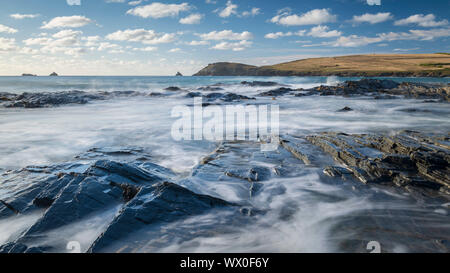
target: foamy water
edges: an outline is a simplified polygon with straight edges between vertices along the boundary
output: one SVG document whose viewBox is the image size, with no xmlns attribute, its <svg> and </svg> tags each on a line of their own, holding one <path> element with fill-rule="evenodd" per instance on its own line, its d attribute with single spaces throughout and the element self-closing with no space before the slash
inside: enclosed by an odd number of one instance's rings
<svg viewBox="0 0 450 273">
<path fill-rule="evenodd" d="M 179 105 L 191 105 L 194 99 L 185 98 L 184 92 L 165 92 L 164 87 L 175 86 L 194 92 L 198 87 L 221 83 L 224 90 L 214 92 L 231 92 L 251 97 L 275 87 L 249 87 L 238 84 L 245 80 L 272 81 L 294 88 L 308 88 L 324 84 L 333 85 L 348 79 L 334 77 L 276 78 L 196 77 L 97 77 L 25 78 L 3 77 L 0 81 L 0 92 L 46 92 L 71 90 L 100 91 L 128 90 L 167 93 L 167 97 L 146 97 L 124 98 L 87 104 L 38 109 L 0 109 L 0 172 L 11 169 L 18 169 L 31 165 L 43 165 L 71 161 L 79 154 L 96 147 L 141 147 L 150 152 L 152 162 L 171 169 L 178 174 L 180 178 L 187 177 L 200 159 L 214 150 L 218 143 L 203 141 L 186 141 L 178 142 L 172 139 L 171 127 L 175 119 L 170 116 L 172 108 Z M 441 224 L 447 222 L 449 209 L 441 204 L 425 206 L 418 204 L 408 195 L 383 189 L 372 189 L 356 184 L 343 185 L 324 182 L 319 167 L 300 171 L 297 177 L 278 179 L 265 182 L 263 190 L 252 200 L 253 206 L 269 211 L 263 216 L 255 217 L 255 221 L 214 236 L 200 234 L 188 239 L 176 238 L 160 249 L 150 247 L 141 251 L 176 252 L 324 252 L 339 251 L 339 240 L 359 236 L 348 231 L 343 233 L 335 232 L 333 228 L 343 217 L 360 214 L 367 210 L 415 211 Z M 335 131 L 351 133 L 388 132 L 406 129 L 446 133 L 450 132 L 450 108 L 445 103 L 425 103 L 420 100 L 401 99 L 395 100 L 376 100 L 362 97 L 354 98 L 312 96 L 296 98 L 289 97 L 267 98 L 258 98 L 257 103 L 280 105 L 280 134 L 302 135 L 326 131 Z M 89 242 L 105 228 L 98 217 L 111 218 L 111 211 L 104 215 L 92 216 L 77 227 L 65 227 L 50 233 L 49 243 L 68 234 L 82 241 Z M 173 228 L 180 225 L 193 231 L 203 225 L 206 231 L 224 225 L 218 215 L 201 215 L 176 223 Z M 35 215 L 0 220 L 0 226 L 12 225 L 22 232 L 37 219 Z M 1 231 L 0 244 L 11 240 L 16 233 Z M 392 248 L 400 252 L 413 250 L 399 242 Z M 337 111 L 347 105 L 355 111 L 347 113 Z M 289 218 L 281 221 L 279 216 L 292 209 Z M 216 194 L 227 200 L 227 188 Z M 432 82 L 448 82 L 448 79 L 425 79 Z M 81 227 L 88 227 L 84 238 Z M 415 112 L 401 111 L 412 108 L 419 110 Z M 409 81 L 424 81 L 412 77 Z M 351 187 L 363 187 L 358 192 Z M 369 241 L 373 238 L 362 238 Z"/>
</svg>

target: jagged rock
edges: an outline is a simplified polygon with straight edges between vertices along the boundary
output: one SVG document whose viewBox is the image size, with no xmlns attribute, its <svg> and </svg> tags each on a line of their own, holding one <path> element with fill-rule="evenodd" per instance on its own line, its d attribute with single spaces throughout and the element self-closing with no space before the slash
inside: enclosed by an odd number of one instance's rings
<svg viewBox="0 0 450 273">
<path fill-rule="evenodd" d="M 181 91 L 182 89 L 178 87 L 174 86 L 171 86 L 166 88 L 163 90 L 170 91 Z"/>
<path fill-rule="evenodd" d="M 175 76 L 184 76 L 179 72 L 177 72 Z"/>
<path fill-rule="evenodd" d="M 409 186 L 424 187 L 447 192 L 450 186 L 450 152 L 447 144 L 450 139 L 448 136 L 430 135 L 426 136 L 416 132 L 405 131 L 393 136 L 375 135 L 351 135 L 340 133 L 327 133 L 306 137 L 310 142 L 318 146 L 331 155 L 339 162 L 343 164 L 361 181 L 365 183 L 393 183 L 399 186 Z"/>
<path fill-rule="evenodd" d="M 291 92 L 291 91 L 295 91 L 293 89 L 284 87 L 280 87 L 280 88 L 273 90 L 268 91 L 260 93 L 259 96 L 269 96 L 273 97 L 282 96 Z"/>
<path fill-rule="evenodd" d="M 367 79 L 363 79 L 359 81 L 347 81 L 336 86 L 321 86 L 301 91 L 303 92 L 295 95 L 298 96 L 316 95 L 325 96 L 342 96 L 346 97 L 353 96 L 371 96 L 377 99 L 394 99 L 400 96 L 419 99 L 439 99 L 445 101 L 450 101 L 450 86 L 414 83 L 400 83 L 390 80 Z"/>
<path fill-rule="evenodd" d="M 127 238 L 133 232 L 146 228 L 150 228 L 159 224 L 172 222 L 176 220 L 180 220 L 184 217 L 199 214 L 203 214 L 214 209 L 222 209 L 235 206 L 223 200 L 203 195 L 196 194 L 182 187 L 175 184 L 165 182 L 157 184 L 153 186 L 143 188 L 135 198 L 125 206 L 116 218 L 112 222 L 106 230 L 92 245 L 88 252 L 116 252 L 120 249 L 124 251 L 123 247 L 114 246 L 118 242 L 127 247 L 126 251 L 131 252 L 146 243 L 144 242 L 127 242 Z"/>
<path fill-rule="evenodd" d="M 246 81 L 242 81 L 241 84 L 244 85 L 254 87 L 267 87 L 279 85 L 278 83 L 274 82 L 266 81 L 268 82 L 262 81 L 254 81 L 250 82 Z"/>
<path fill-rule="evenodd" d="M 353 109 L 347 106 L 339 110 L 337 111 L 339 112 L 348 112 L 353 111 Z"/>
<path fill-rule="evenodd" d="M 224 90 L 223 88 L 214 86 L 207 86 L 205 87 L 201 87 L 196 90 L 201 91 L 210 91 L 214 92 L 215 91 L 219 91 Z"/>
<path fill-rule="evenodd" d="M 39 108 L 57 106 L 72 104 L 85 104 L 90 101 L 111 99 L 121 97 L 145 96 L 145 94 L 139 92 L 131 91 L 98 92 L 70 91 L 63 91 L 65 92 L 24 93 L 19 95 L 17 94 L 2 93 L 2 97 L 7 99 L 0 100 L 6 102 L 1 104 L 8 108 Z"/>
</svg>

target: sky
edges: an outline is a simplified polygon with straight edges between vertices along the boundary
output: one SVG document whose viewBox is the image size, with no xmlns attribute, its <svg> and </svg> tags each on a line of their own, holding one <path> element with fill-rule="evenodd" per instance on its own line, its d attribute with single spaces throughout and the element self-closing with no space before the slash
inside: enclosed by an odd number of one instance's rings
<svg viewBox="0 0 450 273">
<path fill-rule="evenodd" d="M 383 53 L 423 53 L 450 52 L 450 0 L 269 0 L 162 0 L 158 1 L 140 0 L 0 0 L 0 75 L 19 75 L 23 73 L 47 75 L 54 71 L 62 75 L 174 75 L 178 71 L 186 75 L 193 74 L 210 63 L 223 61 L 238 62 L 255 65 L 266 65 L 306 58 L 345 55 Z"/>
</svg>

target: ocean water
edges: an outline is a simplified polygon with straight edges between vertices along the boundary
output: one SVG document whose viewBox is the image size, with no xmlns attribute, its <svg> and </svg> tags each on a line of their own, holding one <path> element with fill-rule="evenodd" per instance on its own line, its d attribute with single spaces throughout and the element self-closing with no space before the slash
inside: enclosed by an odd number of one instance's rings
<svg viewBox="0 0 450 273">
<path fill-rule="evenodd" d="M 171 135 L 171 128 L 176 119 L 171 117 L 171 111 L 176 106 L 193 104 L 193 99 L 184 97 L 188 91 L 195 91 L 200 87 L 219 84 L 225 90 L 213 92 L 231 92 L 251 97 L 275 87 L 252 87 L 240 85 L 242 81 L 271 81 L 294 88 L 309 88 L 321 85 L 334 85 L 347 80 L 354 80 L 359 78 L 319 77 L 53 77 L 0 77 L 0 92 L 20 93 L 27 92 L 51 92 L 77 90 L 90 92 L 103 91 L 121 91 L 160 92 L 167 95 L 162 97 L 134 97 L 92 102 L 84 105 L 73 105 L 36 109 L 14 109 L 0 108 L 0 172 L 17 169 L 32 165 L 43 165 L 71 161 L 76 156 L 92 148 L 105 147 L 141 147 L 150 152 L 152 162 L 171 169 L 182 178 L 188 177 L 201 158 L 211 153 L 219 143 L 207 141 L 175 141 Z M 403 193 L 377 188 L 368 188 L 358 193 L 353 193 L 350 185 L 337 185 L 324 183 L 319 174 L 322 170 L 313 168 L 299 173 L 297 178 L 276 179 L 266 182 L 262 193 L 254 201 L 255 205 L 270 211 L 265 218 L 257 221 L 251 229 L 240 229 L 210 237 L 199 236 L 188 241 L 171 243 L 159 249 L 150 249 L 159 252 L 184 252 L 188 251 L 229 252 L 237 251 L 250 252 L 331 252 L 340 250 L 339 243 L 343 238 L 351 238 L 355 234 L 333 231 L 339 220 L 357 214 L 364 210 L 398 212 L 408 211 L 422 221 L 427 220 L 450 230 L 449 208 L 444 204 L 420 205 Z M 392 132 L 404 129 L 412 129 L 427 132 L 450 133 L 450 109 L 446 103 L 426 103 L 421 100 L 406 99 L 384 100 L 362 97 L 347 98 L 330 96 L 324 97 L 311 96 L 292 99 L 292 97 L 258 98 L 257 103 L 280 106 L 280 134 L 304 135 L 326 131 L 353 133 Z M 0 227 L 13 224 L 22 230 L 36 219 L 35 215 L 0 221 Z M 449 84 L 450 78 L 389 78 L 400 82 L 404 81 Z M 192 230 L 200 223 L 221 223 L 214 215 L 205 215 L 191 220 Z M 297 209 L 289 221 L 279 221 L 277 214 L 287 206 Z M 398 252 L 415 251 L 411 247 L 398 242 L 393 249 Z M 163 89 L 176 85 L 186 92 L 168 92 Z M 283 194 L 272 196 L 271 192 L 282 185 L 285 190 Z M 355 111 L 348 113 L 336 112 L 347 105 Z M 329 202 L 328 198 L 319 198 L 320 194 L 335 196 L 337 201 Z M 0 242 L 9 236 L 0 230 Z M 227 199 L 223 192 L 217 192 L 217 196 Z M 401 111 L 412 108 L 418 110 L 414 112 Z"/>
</svg>

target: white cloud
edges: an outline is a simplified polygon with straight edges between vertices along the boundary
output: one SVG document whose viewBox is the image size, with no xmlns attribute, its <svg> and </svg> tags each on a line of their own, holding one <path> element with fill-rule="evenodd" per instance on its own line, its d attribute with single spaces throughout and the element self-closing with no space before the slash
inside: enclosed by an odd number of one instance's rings
<svg viewBox="0 0 450 273">
<path fill-rule="evenodd" d="M 282 37 L 299 36 L 304 36 L 304 35 L 306 31 L 305 30 L 301 30 L 297 32 L 283 32 L 269 33 L 265 35 L 265 38 L 270 39 L 277 39 Z"/>
<path fill-rule="evenodd" d="M 178 16 L 180 12 L 187 11 L 191 9 L 188 3 L 176 4 L 165 4 L 157 2 L 148 5 L 136 7 L 127 11 L 127 15 L 128 14 L 145 18 L 154 18 L 156 19 L 166 17 L 173 17 Z"/>
<path fill-rule="evenodd" d="M 221 31 L 213 31 L 209 33 L 201 34 L 196 34 L 204 40 L 248 40 L 253 38 L 253 36 L 251 32 L 245 31 L 241 33 L 235 33 L 231 30 L 225 30 Z"/>
<path fill-rule="evenodd" d="M 146 44 L 154 44 L 169 43 L 174 41 L 176 37 L 176 34 L 162 33 L 157 33 L 153 30 L 137 29 L 132 30 L 128 29 L 123 31 L 117 31 L 106 36 L 106 39 L 111 40 L 119 41 L 140 42 Z"/>
<path fill-rule="evenodd" d="M 63 28 L 75 28 L 82 27 L 88 24 L 93 22 L 92 20 L 83 16 L 79 16 L 77 15 L 75 16 L 67 16 L 57 17 L 53 18 L 50 22 L 44 22 L 43 26 L 40 28 L 44 29 Z"/>
<path fill-rule="evenodd" d="M 226 7 L 219 11 L 218 9 L 217 12 L 219 12 L 219 16 L 223 18 L 226 18 L 231 16 L 237 14 L 237 10 L 238 6 L 237 5 L 232 3 L 233 2 L 229 0 L 226 4 Z"/>
<path fill-rule="evenodd" d="M 283 25 L 291 26 L 298 25 L 317 25 L 330 22 L 336 22 L 337 16 L 330 13 L 330 9 L 315 9 L 300 15 L 292 14 L 288 11 L 283 11 L 279 12 L 276 16 L 271 19 L 271 22 Z"/>
<path fill-rule="evenodd" d="M 124 0 L 105 0 L 106 3 L 123 3 L 126 1 Z"/>
<path fill-rule="evenodd" d="M 0 52 L 5 51 L 12 51 L 16 50 L 15 38 L 4 38 L 0 37 Z"/>
<path fill-rule="evenodd" d="M 249 11 L 244 11 L 242 14 L 242 16 L 246 17 L 251 16 L 255 16 L 259 14 L 260 14 L 260 9 L 258 8 L 253 8 Z"/>
<path fill-rule="evenodd" d="M 4 25 L 0 24 L 0 33 L 10 33 L 8 34 L 17 33 L 18 31 L 18 30 Z"/>
<path fill-rule="evenodd" d="M 230 42 L 223 42 L 218 44 L 213 47 L 212 48 L 212 49 L 221 50 L 225 50 L 240 51 L 244 50 L 252 45 L 252 42 L 244 40 L 239 42 L 234 43 Z"/>
<path fill-rule="evenodd" d="M 186 44 L 189 44 L 187 45 L 196 46 L 205 45 L 209 45 L 209 42 L 207 41 L 192 41 Z"/>
<path fill-rule="evenodd" d="M 66 0 L 67 4 L 72 6 L 75 5 L 81 5 L 81 0 L 67 0 L 67 2 Z"/>
<path fill-rule="evenodd" d="M 174 53 L 179 52 L 182 50 L 179 48 L 172 48 L 174 49 L 170 49 L 169 52 L 170 53 Z"/>
<path fill-rule="evenodd" d="M 381 5 L 381 0 L 367 0 L 367 4 L 372 6 L 373 5 Z"/>
<path fill-rule="evenodd" d="M 437 21 L 435 20 L 436 18 L 434 14 L 422 15 L 424 14 L 416 14 L 404 19 L 396 21 L 394 24 L 398 26 L 406 25 L 411 24 L 415 24 L 424 27 L 434 27 L 443 26 L 448 24 L 448 20 Z"/>
<path fill-rule="evenodd" d="M 38 14 L 20 14 L 16 13 L 18 14 L 11 14 L 10 16 L 11 18 L 20 20 L 23 19 L 30 19 L 35 18 L 41 16 Z"/>
<path fill-rule="evenodd" d="M 369 37 L 354 35 L 339 37 L 339 39 L 332 43 L 330 43 L 334 46 L 349 47 L 355 47 L 364 46 L 370 44 L 389 41 L 406 40 L 420 40 L 425 41 L 432 40 L 436 38 L 445 37 L 450 37 L 450 28 L 440 28 L 442 29 L 420 30 L 409 30 L 409 32 L 397 32 L 381 33 L 374 37 Z"/>
<path fill-rule="evenodd" d="M 53 35 L 52 36 L 52 37 L 60 39 L 62 38 L 75 37 L 79 36 L 83 33 L 80 31 L 76 31 L 69 29 L 65 30 L 63 30 L 58 32 Z"/>
<path fill-rule="evenodd" d="M 353 16 L 353 20 L 351 20 L 355 23 L 362 23 L 366 22 L 371 24 L 375 24 L 379 23 L 384 22 L 393 18 L 393 17 L 390 12 L 387 12 L 385 13 L 370 14 L 368 13 L 358 16 Z"/>
<path fill-rule="evenodd" d="M 155 47 L 147 47 L 143 48 L 133 48 L 134 52 L 135 51 L 151 52 L 155 51 L 159 48 Z"/>
<path fill-rule="evenodd" d="M 132 1 L 128 2 L 128 5 L 135 6 L 140 4 L 144 1 L 140 0 L 136 0 L 138 1 Z"/>
<path fill-rule="evenodd" d="M 200 23 L 202 18 L 203 18 L 203 15 L 201 14 L 195 13 L 197 14 L 192 14 L 184 18 L 180 19 L 179 23 L 180 22 L 182 24 L 198 24 Z"/>
<path fill-rule="evenodd" d="M 318 25 L 320 26 L 313 27 L 311 30 L 308 34 L 309 36 L 316 37 L 325 38 L 341 36 L 342 32 L 336 30 L 328 31 L 329 30 L 328 26 L 324 26 Z"/>
</svg>

